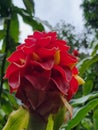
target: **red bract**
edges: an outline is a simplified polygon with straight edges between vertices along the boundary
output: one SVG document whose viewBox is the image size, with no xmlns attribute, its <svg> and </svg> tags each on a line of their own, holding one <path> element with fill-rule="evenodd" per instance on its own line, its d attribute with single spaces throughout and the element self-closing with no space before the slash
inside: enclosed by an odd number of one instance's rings
<svg viewBox="0 0 98 130">
<path fill-rule="evenodd" d="M 16 93 L 16 97 L 17 97 L 22 100 L 22 101 L 31 111 L 32 109 L 43 115 L 47 115 L 51 112 L 53 113 L 57 111 L 59 107 L 63 104 L 61 100 L 60 96 L 62 96 L 68 100 L 70 100 L 74 94 L 75 94 L 78 89 L 78 83 L 77 78 L 74 77 L 78 74 L 78 70 L 75 66 L 78 60 L 67 51 L 71 48 L 70 47 L 66 45 L 66 42 L 57 38 L 56 32 L 47 32 L 49 33 L 44 32 L 40 32 L 36 31 L 33 35 L 28 36 L 24 43 L 18 46 L 15 52 L 13 52 L 11 56 L 7 59 L 10 63 L 10 64 L 6 71 L 5 78 L 8 78 L 8 82 L 10 87 L 10 90 L 11 94 L 14 90 Z"/>
<path fill-rule="evenodd" d="M 73 55 L 75 56 L 79 56 L 79 51 L 75 49 L 74 51 L 73 49 Z"/>
</svg>

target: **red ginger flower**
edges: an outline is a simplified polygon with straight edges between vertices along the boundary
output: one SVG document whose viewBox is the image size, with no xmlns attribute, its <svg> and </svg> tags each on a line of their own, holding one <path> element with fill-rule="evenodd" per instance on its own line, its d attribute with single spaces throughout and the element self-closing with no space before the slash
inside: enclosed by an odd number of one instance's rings
<svg viewBox="0 0 98 130">
<path fill-rule="evenodd" d="M 50 33 L 36 31 L 33 35 L 28 36 L 26 40 L 25 38 L 25 43 L 18 46 L 16 50 L 7 60 L 11 63 L 10 64 L 6 71 L 5 78 L 8 78 L 8 82 L 10 87 L 10 92 L 16 91 L 16 97 L 17 97 L 22 100 L 22 101 L 30 110 L 32 109 L 37 112 L 43 116 L 45 116 L 49 114 L 50 113 L 55 113 L 58 109 L 59 107 L 63 105 L 63 103 L 60 97 L 62 95 L 65 99 L 70 100 L 75 93 L 77 92 L 79 83 L 78 80 L 79 79 L 78 75 L 78 71 L 75 65 L 77 63 L 77 59 L 68 52 L 68 51 L 70 47 L 66 45 L 66 42 L 57 38 L 56 32 L 48 32 Z"/>
</svg>

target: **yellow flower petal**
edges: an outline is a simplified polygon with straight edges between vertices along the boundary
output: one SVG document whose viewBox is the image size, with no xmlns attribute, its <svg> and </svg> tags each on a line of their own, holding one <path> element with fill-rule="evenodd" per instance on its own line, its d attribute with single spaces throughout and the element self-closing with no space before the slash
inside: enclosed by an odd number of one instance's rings
<svg viewBox="0 0 98 130">
<path fill-rule="evenodd" d="M 33 58 L 35 61 L 39 61 L 40 59 L 40 58 L 34 51 L 33 54 Z"/>
<path fill-rule="evenodd" d="M 80 85 L 84 84 L 85 82 L 80 76 L 76 75 L 73 77 L 75 77 L 79 84 Z"/>
<path fill-rule="evenodd" d="M 20 59 L 21 64 L 23 65 L 25 62 L 25 60 L 24 59 Z"/>
<path fill-rule="evenodd" d="M 54 62 L 55 64 L 59 64 L 60 62 L 60 52 L 61 51 L 57 50 L 54 56 Z"/>
</svg>

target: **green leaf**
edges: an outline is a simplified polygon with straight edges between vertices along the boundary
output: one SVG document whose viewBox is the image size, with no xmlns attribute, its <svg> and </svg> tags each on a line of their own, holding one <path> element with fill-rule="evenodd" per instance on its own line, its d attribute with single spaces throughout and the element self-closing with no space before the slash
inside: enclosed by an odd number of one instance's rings
<svg viewBox="0 0 98 130">
<path fill-rule="evenodd" d="M 3 110 L 7 115 L 11 112 L 12 112 L 13 109 L 10 103 L 10 101 L 9 103 L 6 99 L 2 99 L 2 106 L 1 107 Z"/>
<path fill-rule="evenodd" d="M 28 110 L 27 110 L 22 107 L 19 108 L 19 109 L 11 113 L 5 126 L 3 129 L 4 130 L 23 130 L 27 129 L 29 120 L 29 114 Z"/>
<path fill-rule="evenodd" d="M 2 61 L 4 57 L 4 53 L 0 53 L 0 61 Z"/>
<path fill-rule="evenodd" d="M 93 81 L 91 80 L 87 80 L 83 86 L 83 94 L 86 95 L 90 93 L 93 88 Z"/>
<path fill-rule="evenodd" d="M 96 55 L 96 53 L 98 49 L 98 42 L 94 47 L 93 49 L 92 56 Z"/>
<path fill-rule="evenodd" d="M 22 18 L 25 23 L 32 27 L 32 30 L 35 30 L 44 31 L 44 27 L 40 21 L 35 19 L 33 16 L 29 15 L 28 16 L 27 10 L 22 9 L 17 7 L 15 7 L 16 12 L 20 15 L 21 15 Z"/>
<path fill-rule="evenodd" d="M 10 26 L 10 35 L 12 39 L 16 42 L 18 42 L 19 36 L 19 24 L 18 17 L 16 13 L 13 13 L 12 16 Z"/>
<path fill-rule="evenodd" d="M 54 121 L 54 125 L 53 130 L 58 130 L 61 126 L 64 121 L 66 111 L 65 106 L 64 108 L 60 108 L 56 115 L 55 114 Z"/>
<path fill-rule="evenodd" d="M 95 108 L 98 104 L 98 98 L 96 99 L 95 99 L 89 102 L 84 106 L 77 110 L 77 111 L 74 115 L 72 119 L 72 120 L 69 121 L 65 126 L 65 128 L 63 125 L 63 128 L 67 129 L 65 130 L 70 130 L 80 123 L 81 120 L 85 117 L 88 112 Z"/>
<path fill-rule="evenodd" d="M 94 130 L 98 130 L 98 109 L 95 110 L 97 111 L 94 111 L 93 119 L 94 121 Z"/>
<path fill-rule="evenodd" d="M 88 118 L 84 118 L 81 122 L 82 125 L 85 130 L 93 130 L 93 125 L 90 119 Z"/>
<path fill-rule="evenodd" d="M 72 99 L 71 101 L 71 105 L 74 107 L 78 105 L 84 104 L 86 102 L 97 97 L 98 97 L 98 92 L 90 94 L 89 94 L 86 96 L 84 96 L 80 98 L 76 99 Z"/>
<path fill-rule="evenodd" d="M 12 4 L 12 0 L 0 0 L 0 15 L 1 19 L 3 17 L 8 17 L 10 12 L 10 9 Z"/>
<path fill-rule="evenodd" d="M 2 94 L 3 99 L 4 98 L 8 98 L 6 99 L 9 100 L 10 104 L 12 107 L 12 108 L 17 109 L 18 108 L 18 104 L 16 98 L 14 94 L 10 94 L 9 91 L 5 90 L 4 90 Z M 6 85 L 8 85 L 7 83 Z M 5 84 L 4 83 L 4 85 L 5 85 Z"/>
<path fill-rule="evenodd" d="M 0 30 L 0 40 L 2 40 L 6 34 L 5 30 Z"/>
<path fill-rule="evenodd" d="M 34 1 L 32 0 L 23 0 L 24 3 L 26 7 L 28 12 L 31 14 L 35 12 L 34 9 Z"/>
<path fill-rule="evenodd" d="M 23 21 L 27 24 L 31 26 L 33 30 L 36 30 L 43 31 L 44 29 L 43 25 L 39 22 L 38 22 L 31 17 L 29 16 L 22 15 Z"/>
<path fill-rule="evenodd" d="M 14 95 L 8 94 L 8 98 L 10 102 L 13 107 L 13 108 L 17 108 L 18 106 L 16 99 Z"/>
<path fill-rule="evenodd" d="M 49 115 L 48 120 L 47 127 L 46 125 L 46 130 L 53 130 L 54 123 L 52 115 Z"/>
<path fill-rule="evenodd" d="M 1 107 L 0 109 L 0 120 L 2 120 L 2 119 L 5 115 L 5 113 L 3 109 Z"/>
<path fill-rule="evenodd" d="M 79 72 L 80 76 L 82 76 L 85 71 L 94 63 L 98 61 L 98 54 L 97 54 L 93 57 L 88 57 L 84 59 L 80 62 L 79 62 L 77 66 L 79 69 L 80 74 Z"/>
<path fill-rule="evenodd" d="M 16 8 L 17 12 L 22 16 L 24 22 L 30 26 L 31 26 L 33 30 L 37 30 L 42 31 L 44 30 L 44 26 L 39 22 L 36 20 L 35 21 L 33 16 L 28 16 L 24 10 L 20 10 L 19 8 Z"/>
</svg>

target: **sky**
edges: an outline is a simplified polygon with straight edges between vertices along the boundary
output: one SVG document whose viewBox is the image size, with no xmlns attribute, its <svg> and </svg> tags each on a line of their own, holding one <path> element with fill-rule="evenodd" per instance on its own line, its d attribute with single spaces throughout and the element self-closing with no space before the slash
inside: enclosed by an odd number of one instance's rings
<svg viewBox="0 0 98 130">
<path fill-rule="evenodd" d="M 35 0 L 35 16 L 38 17 L 43 20 L 46 20 L 53 26 L 57 25 L 55 24 L 61 21 L 59 20 L 63 20 L 67 23 L 69 23 L 75 26 L 77 30 L 77 31 L 81 31 L 83 28 L 83 16 L 82 18 L 83 14 L 82 9 L 80 7 L 81 2 L 82 4 L 82 0 Z"/>
<path fill-rule="evenodd" d="M 48 23 L 54 27 L 59 21 L 63 20 L 67 23 L 69 23 L 76 27 L 76 31 L 80 34 L 83 29 L 83 22 L 84 24 L 83 17 L 83 13 L 81 8 L 80 7 L 81 2 L 82 4 L 82 0 L 37 0 L 33 1 L 35 2 L 35 17 L 37 17 L 44 21 L 44 20 L 50 22 Z M 30 30 L 29 26 L 25 26 L 24 24 L 21 24 L 20 28 L 22 35 L 20 39 L 22 41 L 23 41 L 23 37 L 25 37 L 30 34 L 31 34 L 31 30 Z M 17 0 L 14 0 L 18 5 L 22 7 L 23 5 L 21 0 L 15 1 Z M 26 30 L 22 31 L 24 27 L 24 29 Z"/>
<path fill-rule="evenodd" d="M 69 23 L 76 27 L 76 31 L 80 33 L 83 29 L 83 16 L 82 18 L 83 14 L 82 9 L 80 7 L 81 2 L 82 4 L 82 0 L 34 0 L 35 4 L 35 16 L 39 18 L 44 21 L 44 20 L 48 21 L 50 25 L 54 26 L 59 22 L 62 20 L 63 20 L 67 23 Z M 20 33 L 21 31 L 20 42 L 22 43 L 27 36 L 28 35 L 32 34 L 31 28 L 30 27 L 26 25 L 22 22 L 22 24 L 20 24 Z M 23 7 L 25 8 L 22 2 L 22 0 L 13 0 L 13 2 L 17 5 L 19 6 L 17 7 Z M 20 20 L 22 21 L 21 17 Z"/>
</svg>

